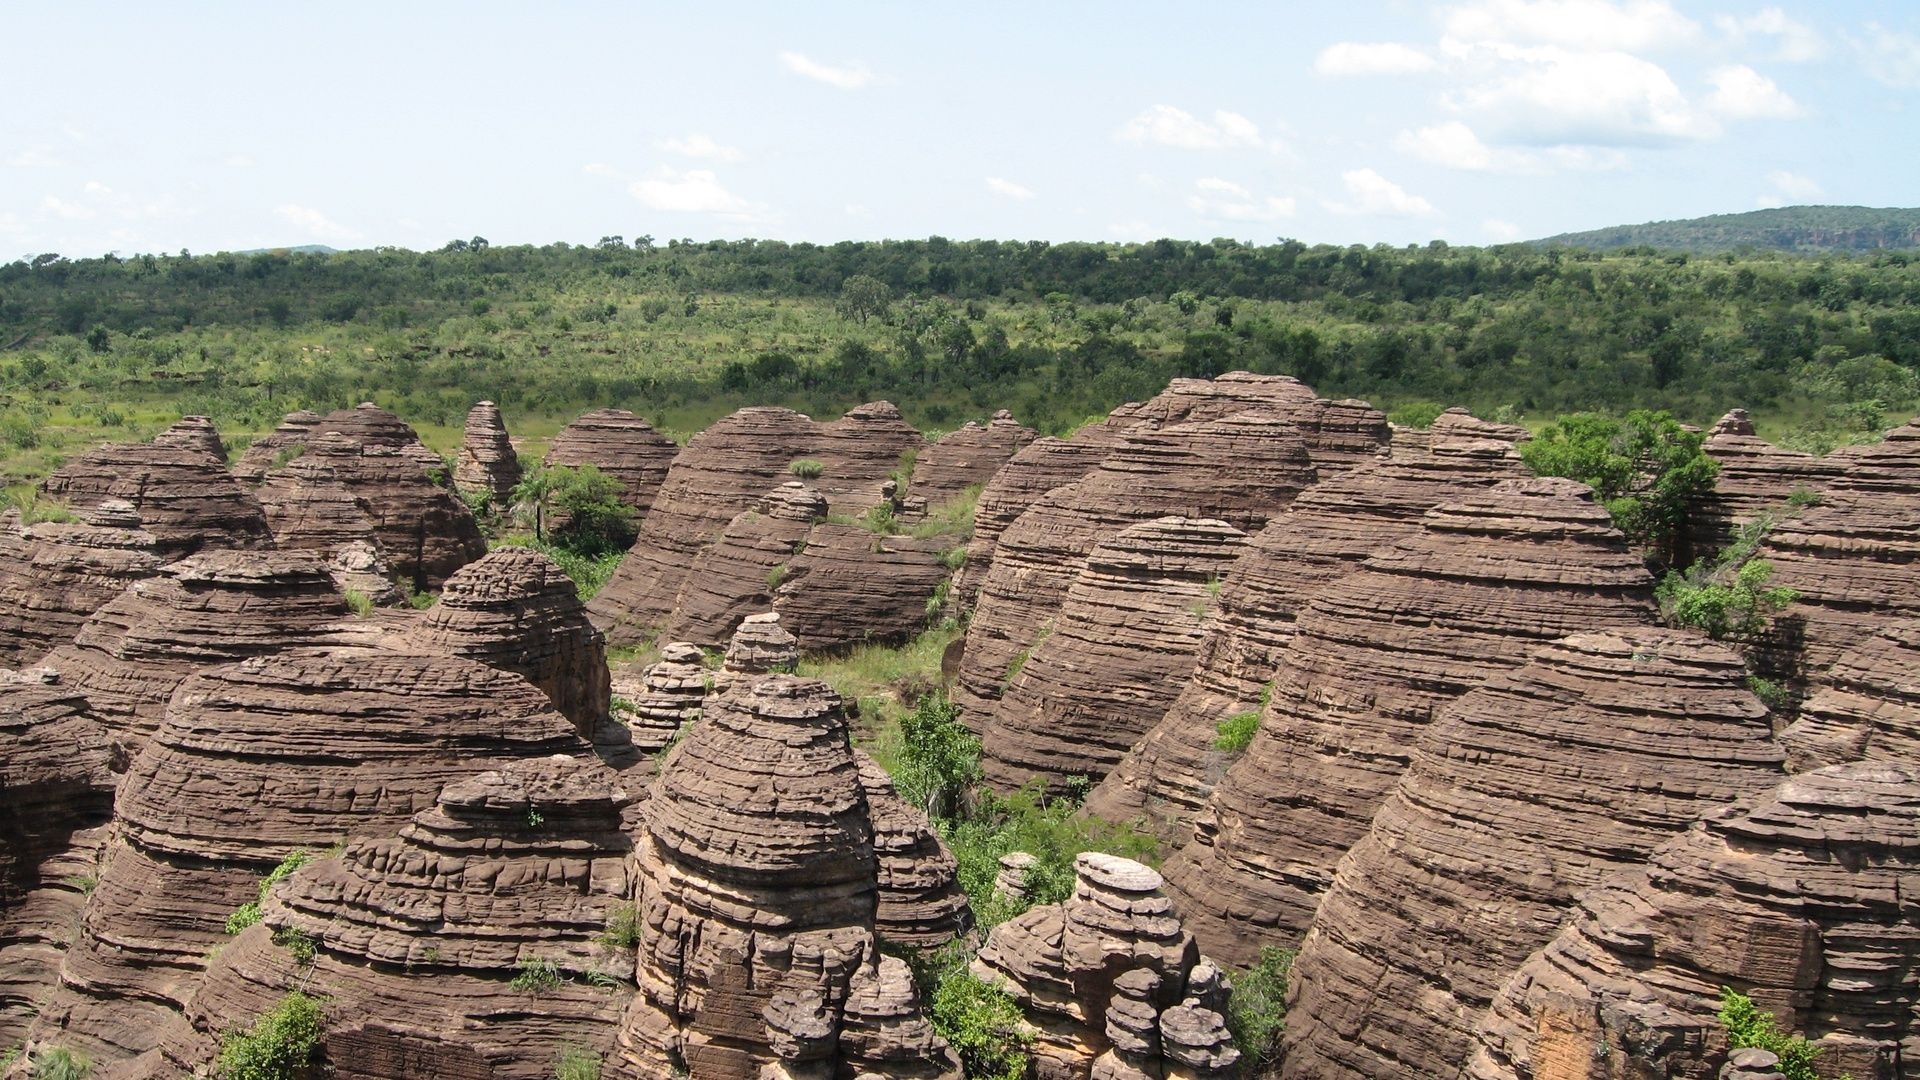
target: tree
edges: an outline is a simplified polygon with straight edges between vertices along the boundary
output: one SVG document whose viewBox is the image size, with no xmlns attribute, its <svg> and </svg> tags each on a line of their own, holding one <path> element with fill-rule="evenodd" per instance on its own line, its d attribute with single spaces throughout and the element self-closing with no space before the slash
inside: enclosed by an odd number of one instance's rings
<svg viewBox="0 0 1920 1080">
<path fill-rule="evenodd" d="M 596 555 L 629 547 L 634 540 L 633 511 L 622 500 L 625 491 L 619 481 L 591 465 L 577 467 L 559 466 L 532 469 L 512 492 L 515 505 L 527 508 L 533 514 L 536 538 L 543 543 L 550 539 L 544 526 L 550 509 L 562 516 L 563 522 L 554 532 L 550 540 L 577 554 Z"/>
<path fill-rule="evenodd" d="M 889 311 L 892 293 L 888 286 L 876 278 L 862 274 L 856 274 L 846 279 L 842 284 L 836 309 L 843 315 L 856 319 L 863 324 L 873 317 L 885 317 Z"/>
<path fill-rule="evenodd" d="M 1621 531 L 1660 566 L 1672 566 L 1678 561 L 1688 513 L 1693 504 L 1713 488 L 1718 465 L 1702 451 L 1703 435 L 1687 430 L 1667 411 L 1635 410 L 1623 419 L 1582 412 L 1561 418 L 1519 449 L 1523 460 L 1536 475 L 1574 478 L 1591 485 Z"/>
</svg>

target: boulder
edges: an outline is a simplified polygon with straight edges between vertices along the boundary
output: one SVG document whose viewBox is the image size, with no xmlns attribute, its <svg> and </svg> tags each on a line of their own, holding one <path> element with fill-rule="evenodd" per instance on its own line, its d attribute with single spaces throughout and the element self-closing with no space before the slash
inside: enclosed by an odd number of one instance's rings
<svg viewBox="0 0 1920 1080">
<path fill-rule="evenodd" d="M 410 606 L 408 596 L 395 586 L 391 569 L 381 556 L 376 545 L 369 541 L 350 541 L 335 548 L 327 565 L 336 587 L 351 603 L 356 596 L 365 597 L 369 604 L 383 608 L 401 608 Z"/>
<path fill-rule="evenodd" d="M 0 521 L 0 664 L 17 665 L 38 661 L 53 649 L 71 642 L 89 616 L 125 591 L 130 584 L 153 577 L 170 555 L 161 551 L 158 538 L 142 529 L 131 505 L 119 500 L 108 500 L 88 510 L 80 522 L 47 522 L 21 527 L 16 520 Z"/>
<path fill-rule="evenodd" d="M 919 453 L 912 471 L 909 490 L 913 496 L 934 505 L 956 498 L 971 488 L 984 488 L 1012 458 L 1039 438 L 1038 433 L 1018 423 L 1008 411 L 1002 410 L 995 413 L 986 425 L 971 421 L 935 441 Z"/>
<path fill-rule="evenodd" d="M 105 444 L 77 455 L 42 481 L 43 492 L 83 514 L 110 500 L 120 500 L 135 508 L 141 528 L 155 536 L 163 553 L 175 558 L 206 548 L 265 548 L 274 546 L 260 503 L 227 470 L 224 458 L 206 451 L 204 438 L 192 436 L 166 437 L 162 440 L 149 444 Z"/>
<path fill-rule="evenodd" d="M 1301 1075 L 1379 1080 L 1456 1076 L 1471 1052 L 1474 1025 L 1508 976 L 1555 935 L 1577 896 L 1614 872 L 1637 867 L 1655 847 L 1730 804 L 1764 794 L 1785 778 L 1768 711 L 1745 687 L 1742 658 L 1699 635 L 1657 627 L 1577 634 L 1543 647 L 1523 669 L 1495 675 L 1440 714 L 1365 836 L 1342 859 L 1291 969 L 1283 1059 Z"/>
<path fill-rule="evenodd" d="M 1789 767 L 1796 772 L 1857 760 L 1899 761 L 1920 766 L 1920 621 L 1909 620 L 1892 624 L 1872 638 L 1841 655 L 1821 677 L 1819 689 L 1803 704 L 1797 720 L 1782 733 L 1781 740 L 1787 750 Z"/>
<path fill-rule="evenodd" d="M 827 501 L 816 489 L 801 481 L 789 481 L 773 488 L 754 506 L 735 516 L 712 544 L 696 557 L 667 620 L 665 633 L 671 638 L 714 647 L 723 646 L 746 616 L 769 609 L 773 594 L 799 552 L 805 549 L 814 524 L 827 516 Z"/>
<path fill-rule="evenodd" d="M 1250 963 L 1262 945 L 1297 945 L 1342 855 L 1365 834 L 1368 823 L 1406 768 L 1415 743 L 1437 710 L 1498 672 L 1521 667 L 1538 645 L 1579 631 L 1652 622 L 1651 577 L 1585 483 L 1561 479 L 1512 480 L 1427 512 L 1421 531 L 1380 550 L 1356 570 L 1319 590 L 1301 613 L 1252 743 L 1225 775 L 1197 819 L 1193 840 L 1166 864 L 1170 892 L 1208 951 L 1232 964 Z"/>
<path fill-rule="evenodd" d="M 521 481 L 522 471 L 498 405 L 490 401 L 480 401 L 471 408 L 466 419 L 463 439 L 452 477 L 455 488 L 468 495 L 484 495 L 492 508 L 503 511 L 511 505 L 513 488 Z"/>
<path fill-rule="evenodd" d="M 609 408 L 586 412 L 554 437 L 543 461 L 547 467 L 563 466 L 574 468 L 591 465 L 620 483 L 624 492 L 623 501 L 639 515 L 647 515 L 681 448 L 631 411 Z"/>
</svg>

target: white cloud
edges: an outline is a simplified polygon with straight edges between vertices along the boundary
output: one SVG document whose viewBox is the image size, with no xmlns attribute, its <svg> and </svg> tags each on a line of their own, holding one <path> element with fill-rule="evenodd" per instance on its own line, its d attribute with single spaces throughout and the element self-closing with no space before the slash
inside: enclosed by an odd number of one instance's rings
<svg viewBox="0 0 1920 1080">
<path fill-rule="evenodd" d="M 349 241 L 359 239 L 360 233 L 334 221 L 318 209 L 292 204 L 283 204 L 275 208 L 276 215 L 315 239 Z"/>
<path fill-rule="evenodd" d="M 628 186 L 634 197 L 650 208 L 666 212 L 710 214 L 734 221 L 764 220 L 768 209 L 765 204 L 749 201 L 727 190 L 710 170 L 679 170 L 662 166 Z"/>
<path fill-rule="evenodd" d="M 83 205 L 48 194 L 41 201 L 41 209 L 62 219 L 78 221 L 93 219 L 96 215 L 95 211 Z"/>
<path fill-rule="evenodd" d="M 1488 170 L 1494 168 L 1495 154 L 1464 122 L 1452 121 L 1411 131 L 1403 131 L 1396 137 L 1395 146 L 1400 151 L 1425 162 L 1450 168 L 1466 170 Z"/>
<path fill-rule="evenodd" d="M 1563 171 L 1579 172 L 1606 171 L 1624 168 L 1627 162 L 1625 155 L 1615 150 L 1583 146 L 1555 146 L 1534 150 L 1489 146 L 1467 125 L 1457 120 L 1399 132 L 1393 144 L 1398 151 L 1423 162 L 1457 170 L 1529 174 L 1542 174 Z"/>
<path fill-rule="evenodd" d="M 1541 145 L 1646 145 L 1709 137 L 1719 133 L 1718 124 L 1691 104 L 1663 67 L 1644 59 L 1619 51 L 1579 52 L 1552 46 L 1528 47 L 1483 43 L 1455 48 L 1462 61 L 1484 73 L 1483 79 L 1452 96 L 1454 107 L 1480 115 L 1502 140 Z"/>
<path fill-rule="evenodd" d="M 1513 223 L 1499 219 L 1488 218 L 1482 221 L 1482 230 L 1496 242 L 1508 242 L 1519 239 L 1521 233 L 1520 227 Z"/>
<path fill-rule="evenodd" d="M 745 154 L 737 148 L 720 144 L 706 134 L 696 133 L 685 136 L 666 139 L 659 144 L 661 149 L 690 158 L 733 163 L 744 160 Z"/>
<path fill-rule="evenodd" d="M 1444 17 L 1445 37 L 1461 41 L 1556 45 L 1584 51 L 1651 50 L 1675 47 L 1692 41 L 1700 33 L 1698 24 L 1673 9 L 1665 0 L 1628 0 L 1618 3 L 1602 0 L 1480 0 L 1451 8 Z"/>
<path fill-rule="evenodd" d="M 607 163 L 593 162 L 583 166 L 582 171 L 589 175 L 604 177 L 617 177 L 620 173 Z"/>
<path fill-rule="evenodd" d="M 1296 201 L 1292 197 L 1258 196 L 1242 185 L 1218 177 L 1209 177 L 1194 181 L 1195 192 L 1187 197 L 1186 202 L 1189 209 L 1205 218 L 1233 222 L 1271 222 L 1292 217 L 1296 211 Z"/>
<path fill-rule="evenodd" d="M 998 177 L 986 177 L 985 182 L 986 189 L 995 194 L 1018 201 L 1025 201 L 1035 198 L 1036 193 L 1029 188 L 1017 183 Z"/>
<path fill-rule="evenodd" d="M 1326 48 L 1316 58 L 1315 71 L 1323 75 L 1342 76 L 1412 74 L 1430 71 L 1437 66 L 1433 57 L 1418 49 L 1404 44 L 1387 42 L 1378 43 L 1340 42 Z"/>
<path fill-rule="evenodd" d="M 1363 168 L 1344 172 L 1342 178 L 1349 201 L 1326 203 L 1327 208 L 1336 213 L 1351 215 L 1413 217 L 1429 216 L 1436 213 L 1435 207 L 1426 199 L 1409 193 L 1371 168 Z"/>
<path fill-rule="evenodd" d="M 1756 198 L 1755 203 L 1758 209 L 1772 209 L 1784 207 L 1788 202 L 1783 196 L 1776 194 L 1764 194 Z"/>
<path fill-rule="evenodd" d="M 1108 234 L 1122 241 L 1140 242 L 1158 238 L 1167 234 L 1164 230 L 1159 229 L 1143 219 L 1133 218 L 1109 224 L 1106 228 Z"/>
<path fill-rule="evenodd" d="M 1218 150 L 1238 148 L 1257 148 L 1264 145 L 1256 124 L 1244 116 L 1230 111 L 1216 110 L 1209 122 L 1173 106 L 1161 104 L 1147 109 L 1124 124 L 1115 135 L 1121 142 L 1150 143 L 1191 150 Z"/>
<path fill-rule="evenodd" d="M 1737 65 L 1716 69 L 1708 77 L 1714 88 L 1707 101 L 1707 107 L 1716 114 L 1733 119 L 1792 119 L 1804 114 L 1802 107 L 1789 95 L 1770 79 L 1747 66 Z"/>
<path fill-rule="evenodd" d="M 1737 46 L 1744 46 L 1751 40 L 1757 38 L 1775 38 L 1775 47 L 1770 59 L 1786 62 L 1805 62 L 1819 59 L 1827 53 L 1826 41 L 1816 29 L 1790 18 L 1780 7 L 1769 7 L 1744 18 L 1726 15 L 1716 16 L 1715 25 Z"/>
<path fill-rule="evenodd" d="M 1920 37 L 1891 29 L 1876 22 L 1868 22 L 1864 28 L 1864 38 L 1849 37 L 1849 42 L 1872 77 L 1890 87 L 1906 89 L 1920 87 Z"/>
<path fill-rule="evenodd" d="M 861 89 L 876 82 L 875 74 L 863 64 L 836 66 L 818 62 L 798 52 L 786 51 L 778 54 L 783 66 L 791 73 L 844 90 Z"/>
<path fill-rule="evenodd" d="M 27 148 L 9 156 L 5 162 L 9 167 L 24 168 L 53 168 L 64 167 L 67 163 L 45 146 Z"/>
<path fill-rule="evenodd" d="M 1783 194 L 1798 199 L 1810 199 L 1824 194 L 1824 189 L 1818 181 L 1804 175 L 1782 170 L 1776 170 L 1768 174 L 1767 181 Z"/>
</svg>

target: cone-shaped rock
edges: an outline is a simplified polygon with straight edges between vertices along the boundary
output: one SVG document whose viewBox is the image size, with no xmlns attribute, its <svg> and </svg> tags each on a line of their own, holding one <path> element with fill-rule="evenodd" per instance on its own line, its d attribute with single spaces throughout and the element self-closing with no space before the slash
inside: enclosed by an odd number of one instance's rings
<svg viewBox="0 0 1920 1080">
<path fill-rule="evenodd" d="M 954 588 L 961 603 L 971 608 L 986 578 L 1002 535 L 1012 524 L 1051 491 L 1079 481 L 1099 466 L 1111 447 L 1112 438 L 1095 440 L 1105 429 L 1096 427 L 1082 430 L 1072 441 L 1043 436 L 1015 455 L 985 487 L 976 505 L 972 532 L 965 563 Z"/>
<path fill-rule="evenodd" d="M 330 414 L 315 429 L 301 461 L 316 459 L 308 467 L 327 466 L 372 520 L 380 551 L 396 574 L 417 590 L 437 590 L 449 575 L 486 552 L 486 543 L 468 506 L 434 477 L 444 473 L 445 463 L 418 441 L 411 428 L 392 414 L 368 404 Z"/>
<path fill-rule="evenodd" d="M 911 476 L 910 493 L 934 505 L 956 497 L 971 487 L 987 485 L 1014 456 L 1037 439 L 1039 433 L 1018 423 L 1008 411 L 995 412 L 987 425 L 970 422 L 937 440 L 919 453 Z"/>
<path fill-rule="evenodd" d="M 463 441 L 454 471 L 453 482 L 460 491 L 485 494 L 492 508 L 503 510 L 509 506 L 514 487 L 521 481 L 522 470 L 508 434 L 500 409 L 492 401 L 480 401 L 471 408 L 466 418 Z"/>
<path fill-rule="evenodd" d="M 1195 654 L 1214 615 L 1213 593 L 1244 548 L 1245 535 L 1222 520 L 1165 517 L 1126 528 L 1091 552 L 1066 597 L 1050 633 L 1031 653 L 997 705 L 984 734 L 982 765 L 988 782 L 1006 792 L 1038 777 L 1052 790 L 1064 790 L 1072 776 L 1098 781 L 1163 714 L 1191 674 Z"/>
<path fill-rule="evenodd" d="M 313 429 L 322 419 L 319 414 L 304 409 L 287 414 L 274 431 L 256 440 L 243 451 L 233 470 L 235 476 L 249 483 L 257 483 L 271 471 L 288 463 L 302 453 Z"/>
<path fill-rule="evenodd" d="M 149 444 L 107 444 L 82 453 L 46 478 L 42 486 L 47 495 L 65 501 L 74 511 L 86 512 L 113 498 L 134 506 L 142 528 L 156 536 L 167 553 L 175 557 L 206 548 L 260 548 L 274 546 L 259 502 L 227 470 L 224 459 L 203 449 L 204 439 L 183 436 Z"/>
<path fill-rule="evenodd" d="M 776 486 L 756 505 L 731 519 L 716 541 L 697 556 L 681 590 L 665 632 L 675 638 L 707 646 L 723 646 L 746 616 L 769 609 L 773 593 L 817 522 L 827 515 L 827 501 L 816 489 L 798 480 Z"/>
<path fill-rule="evenodd" d="M 639 679 L 616 675 L 612 681 L 616 716 L 629 726 L 634 747 L 643 753 L 654 753 L 666 747 L 685 725 L 699 717 L 706 694 L 709 677 L 700 647 L 687 642 L 672 642 L 663 647 L 660 659 L 640 673 Z"/>
<path fill-rule="evenodd" d="M 1478 1048 L 1465 1075 L 1481 1080 L 1576 1076 L 1607 1080 L 1653 1076 L 1703 1080 L 1714 1077 L 1728 1050 L 1718 1012 L 1722 986 L 1746 993 L 1786 1031 L 1803 1034 L 1817 1045 L 1820 1075 L 1910 1079 L 1920 1058 L 1919 992 L 1912 974 L 1920 962 L 1920 894 L 1911 886 L 1920 868 L 1920 773 L 1911 765 L 1857 762 L 1796 776 L 1739 810 L 1709 818 L 1656 851 L 1645 868 L 1620 874 L 1582 897 L 1569 924 L 1506 983 L 1478 1029 Z"/>
<path fill-rule="evenodd" d="M 201 451 L 223 461 L 227 458 L 227 449 L 211 419 L 205 416 L 186 416 L 154 437 L 153 445 Z"/>
<path fill-rule="evenodd" d="M 974 923 L 967 897 L 957 881 L 957 861 L 932 827 L 925 813 L 902 799 L 888 774 L 864 751 L 854 751 L 873 826 L 878 890 L 874 931 L 883 943 L 922 950 L 942 946 L 972 929 Z"/>
<path fill-rule="evenodd" d="M 625 410 L 608 408 L 587 412 L 563 429 L 551 442 L 544 463 L 547 467 L 562 466 L 575 468 L 590 465 L 621 483 L 624 502 L 639 515 L 648 513 L 680 449 L 676 442 L 656 430 L 641 417 Z"/>
<path fill-rule="evenodd" d="M 1323 588 L 1301 613 L 1254 741 L 1223 778 L 1196 822 L 1195 838 L 1166 865 L 1171 893 L 1208 951 L 1231 963 L 1249 962 L 1263 944 L 1290 945 L 1300 940 L 1342 854 L 1358 840 L 1408 764 L 1414 744 L 1437 710 L 1498 672 L 1522 666 L 1538 645 L 1579 631 L 1652 622 L 1651 578 L 1586 484 L 1562 479 L 1514 480 L 1427 513 L 1421 531 L 1378 552 L 1354 572 Z"/>
<path fill-rule="evenodd" d="M 46 522 L 22 527 L 12 520 L 0 521 L 0 665 L 19 665 L 38 661 L 52 649 L 70 643 L 88 617 L 121 594 L 129 585 L 155 575 L 165 560 L 156 537 L 142 529 L 130 504 L 110 499 L 87 513 L 84 521 L 68 523 Z"/>
<path fill-rule="evenodd" d="M 1369 832 L 1343 859 L 1291 970 L 1284 1056 L 1289 1070 L 1313 1076 L 1369 1079 L 1456 1077 L 1471 1052 L 1474 1025 L 1506 978 L 1553 937 L 1576 897 L 1614 871 L 1637 867 L 1656 846 L 1731 803 L 1764 794 L 1784 778 L 1767 710 L 1744 686 L 1745 667 L 1736 654 L 1697 635 L 1660 628 L 1636 628 L 1571 636 L 1540 650 L 1525 668 L 1495 676 L 1441 713 L 1393 794 L 1375 815 Z"/>
<path fill-rule="evenodd" d="M 1735 409 L 1722 416 L 1704 441 L 1701 449 L 1719 465 L 1713 490 L 1693 505 L 1688 522 L 1694 554 L 1700 557 L 1730 542 L 1736 530 L 1766 512 L 1778 513 L 1796 492 L 1819 492 L 1841 471 L 1836 461 L 1778 447 L 1758 437 L 1746 410 Z"/>
<path fill-rule="evenodd" d="M 943 559 L 956 543 L 953 538 L 877 534 L 862 525 L 823 523 L 809 530 L 802 549 L 788 561 L 771 601 L 787 629 L 795 635 L 803 652 L 839 650 L 865 643 L 896 643 L 912 638 L 926 627 L 938 588 L 952 576 Z"/>
<path fill-rule="evenodd" d="M 336 474 L 334 466 L 321 454 L 300 457 L 264 475 L 255 490 L 264 510 L 277 547 L 286 550 L 314 551 L 330 555 L 349 543 L 367 543 L 378 549 L 379 535 L 365 499 L 357 495 Z"/>
<path fill-rule="evenodd" d="M 1805 702 L 1795 723 L 1780 738 L 1788 753 L 1789 766 L 1794 772 L 1857 760 L 1885 760 L 1920 765 L 1920 621 L 1898 622 L 1844 654 L 1822 675 L 1820 688 Z"/>
<path fill-rule="evenodd" d="M 815 483 L 827 500 L 833 513 L 857 516 L 888 500 L 894 489 L 893 473 L 897 473 L 910 452 L 916 452 L 925 445 L 920 433 L 905 421 L 897 407 L 892 402 L 878 401 L 858 406 L 834 421 L 821 425 L 816 456 L 823 468 Z"/>
<path fill-rule="evenodd" d="M 1142 820 L 1146 828 L 1170 842 L 1185 842 L 1196 815 L 1233 758 L 1216 746 L 1222 721 L 1261 709 L 1291 636 L 1299 609 L 1319 588 L 1353 571 L 1373 552 L 1422 528 L 1422 516 L 1435 506 L 1524 473 L 1516 458 L 1494 446 L 1358 467 L 1310 488 L 1249 541 L 1245 553 L 1226 575 L 1219 593 L 1218 613 L 1200 649 L 1193 674 L 1153 729 L 1088 797 L 1088 810 L 1109 820 Z"/>
</svg>

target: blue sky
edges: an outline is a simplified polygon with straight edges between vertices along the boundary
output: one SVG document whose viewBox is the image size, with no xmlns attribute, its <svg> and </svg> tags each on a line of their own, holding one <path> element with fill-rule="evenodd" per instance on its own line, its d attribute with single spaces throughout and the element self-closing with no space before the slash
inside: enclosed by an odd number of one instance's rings
<svg viewBox="0 0 1920 1080">
<path fill-rule="evenodd" d="M 1661 0 L 1463 0 L 1457 3 L 1224 3 L 718 4 L 426 4 L 15 4 L 0 8 L 9 50 L 9 105 L 0 115 L 0 258 L 296 245 L 431 247 L 479 234 L 497 243 L 593 242 L 605 234 L 831 240 L 926 236 L 1106 240 L 1229 236 L 1251 241 L 1487 243 L 1605 225 L 1799 203 L 1919 205 L 1920 3 L 1696 3 Z"/>
</svg>

